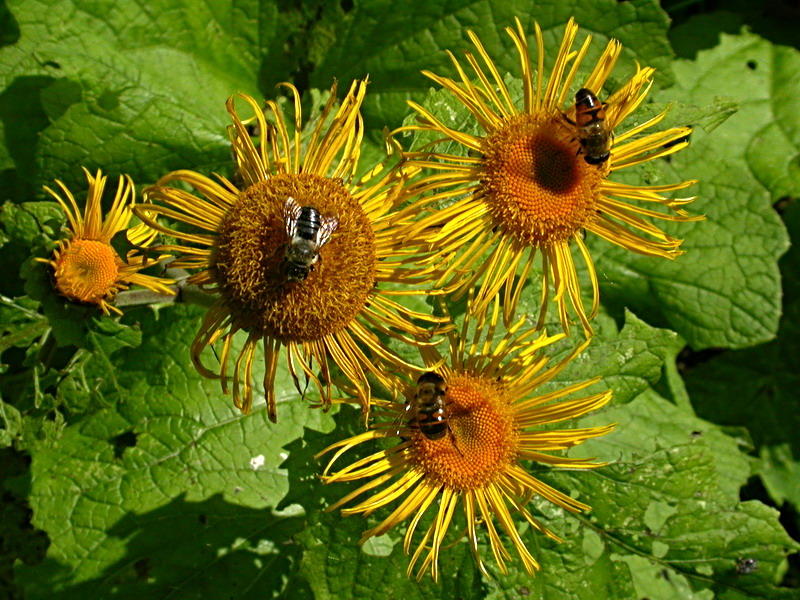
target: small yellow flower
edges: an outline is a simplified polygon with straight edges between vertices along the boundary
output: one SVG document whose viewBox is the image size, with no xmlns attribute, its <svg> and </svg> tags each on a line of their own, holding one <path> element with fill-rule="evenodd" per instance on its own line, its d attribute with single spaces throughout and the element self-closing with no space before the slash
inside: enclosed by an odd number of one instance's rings
<svg viewBox="0 0 800 600">
<path fill-rule="evenodd" d="M 61 181 L 56 181 L 66 199 L 50 188 L 44 187 L 59 203 L 68 219 L 70 232 L 69 238 L 60 241 L 50 260 L 37 259 L 52 265 L 55 289 L 71 301 L 97 305 L 108 315 L 110 310 L 122 315 L 120 310 L 111 304 L 116 294 L 134 284 L 139 285 L 160 294 L 174 295 L 174 291 L 168 287 L 174 281 L 140 273 L 144 269 L 158 263 L 160 259 L 147 257 L 134 250 L 128 252 L 124 261 L 116 252 L 110 242 L 117 233 L 127 229 L 126 236 L 129 242 L 136 247 L 143 248 L 151 244 L 157 233 L 142 223 L 127 230 L 132 214 L 134 186 L 129 176 L 120 177 L 115 197 L 110 210 L 103 220 L 101 203 L 106 181 L 99 170 L 94 177 L 84 168 L 88 183 L 88 191 L 85 209 L 82 214 L 72 194 Z"/>
<path fill-rule="evenodd" d="M 439 579 L 438 558 L 451 524 L 461 531 L 456 510 L 461 504 L 467 538 L 482 573 L 489 575 L 479 554 L 479 531 L 484 527 L 493 556 L 501 571 L 507 574 L 506 561 L 512 559 L 500 536 L 506 534 L 530 575 L 539 567 L 518 532 L 514 514 L 553 540 L 561 540 L 531 515 L 525 505 L 536 495 L 574 513 L 590 508 L 528 474 L 522 460 L 558 468 L 593 468 L 606 464 L 552 454 L 613 430 L 613 425 L 580 429 L 551 429 L 542 426 L 571 420 L 603 406 L 611 399 L 611 391 L 570 399 L 564 398 L 597 382 L 598 378 L 535 394 L 538 388 L 556 376 L 588 342 L 561 363 L 545 370 L 548 360 L 539 350 L 564 336 L 535 335 L 532 328 L 519 333 L 526 319 L 521 319 L 492 345 L 500 313 L 499 302 L 495 300 L 488 326 L 483 315 L 478 316 L 474 332 L 470 334 L 469 309 L 461 335 L 449 332 L 451 358 L 448 366 L 433 346 L 420 349 L 429 372 L 422 381 L 439 380 L 440 412 L 431 410 L 437 405 L 428 384 L 403 384 L 407 403 L 376 402 L 392 419 L 373 425 L 369 431 L 334 444 L 319 455 L 336 450 L 322 477 L 326 483 L 366 480 L 362 485 L 329 508 L 334 510 L 367 494 L 357 505 L 342 510 L 342 515 L 370 514 L 387 505 L 395 506 L 391 513 L 362 536 L 360 543 L 386 532 L 410 519 L 404 538 L 404 552 L 414 551 L 408 568 L 409 577 L 419 562 L 417 580 L 430 568 L 433 579 Z M 401 442 L 332 473 L 333 465 L 345 452 L 373 439 L 399 437 Z M 421 538 L 414 542 L 414 534 L 423 522 Z M 451 534 L 451 541 L 457 541 L 462 534 Z"/>
<path fill-rule="evenodd" d="M 695 198 L 670 198 L 667 194 L 693 185 L 694 181 L 655 186 L 626 185 L 609 180 L 610 174 L 678 151 L 686 147 L 690 128 L 682 127 L 641 135 L 662 121 L 664 113 L 613 137 L 609 159 L 592 161 L 581 147 L 573 100 L 578 71 L 591 41 L 589 36 L 577 52 L 571 50 L 579 27 L 570 19 L 548 82 L 543 85 L 544 55 L 542 32 L 536 24 L 537 63 L 534 71 L 524 30 L 517 19 L 516 30 L 506 28 L 520 57 L 523 97 L 520 107 L 514 102 L 506 84 L 476 35 L 469 33 L 483 65 L 468 51 L 465 58 L 475 75 L 475 82 L 450 52 L 459 80 L 422 72 L 444 88 L 469 110 L 483 134 L 475 135 L 452 128 L 415 102 L 408 102 L 417 113 L 419 123 L 397 130 L 435 133 L 439 142 L 456 142 L 465 152 L 452 154 L 432 152 L 429 148 L 405 154 L 409 165 L 438 171 L 408 187 L 405 198 L 428 194 L 403 212 L 410 217 L 426 208 L 431 212 L 412 227 L 412 234 L 429 228 L 441 228 L 432 243 L 441 251 L 436 261 L 457 254 L 436 285 L 460 295 L 483 280 L 475 301 L 475 310 L 484 311 L 493 297 L 505 286 L 504 320 L 511 323 L 519 297 L 538 252 L 541 256 L 543 287 L 538 327 L 544 326 L 552 284 L 559 320 L 566 333 L 570 323 L 568 301 L 587 335 L 593 332 L 589 321 L 597 312 L 599 300 L 597 275 L 583 237 L 587 231 L 633 252 L 672 259 L 683 253 L 680 240 L 670 236 L 643 217 L 674 221 L 696 221 L 681 208 Z M 608 98 L 600 125 L 615 131 L 643 102 L 650 86 L 653 69 L 637 67 L 635 75 Z M 621 44 L 612 39 L 594 68 L 579 86 L 599 95 L 621 52 Z M 588 268 L 594 298 L 589 312 L 583 305 L 573 253 L 577 250 Z M 656 205 L 655 210 L 628 201 Z"/>
<path fill-rule="evenodd" d="M 429 269 L 413 267 L 418 258 L 402 246 L 392 211 L 406 179 L 400 171 L 377 167 L 360 181 L 354 181 L 363 135 L 363 125 L 359 110 L 366 91 L 366 81 L 355 81 L 335 113 L 336 84 L 308 136 L 304 136 L 299 92 L 287 83 L 294 99 L 294 122 L 288 127 L 283 111 L 274 100 L 267 103 L 266 115 L 252 97 L 241 95 L 256 114 L 252 119 L 240 120 L 232 96 L 226 105 L 234 123 L 229 130 L 243 189 L 220 176 L 219 183 L 192 171 L 177 171 L 166 176 L 147 192 L 148 197 L 167 206 L 145 206 L 139 214 L 145 222 L 185 243 L 161 248 L 179 254 L 174 267 L 201 268 L 188 282 L 212 288 L 219 297 L 208 312 L 190 349 L 195 368 L 204 376 L 221 379 L 223 392 L 228 393 L 229 365 L 235 333 L 243 330 L 248 336 L 235 361 L 232 378 L 234 404 L 247 414 L 253 403 L 252 369 L 258 344 L 263 342 L 266 365 L 264 385 L 269 418 L 276 420 L 275 378 L 281 346 L 285 347 L 288 367 L 299 391 L 301 375 L 314 382 L 326 407 L 331 402 L 331 360 L 354 386 L 365 414 L 369 410 L 370 392 L 367 373 L 383 384 L 390 384 L 386 365 L 409 366 L 387 348 L 374 331 L 412 342 L 427 330 L 411 323 L 412 317 L 434 322 L 438 319 L 409 310 L 392 300 L 393 295 L 423 294 L 409 285 L 435 280 Z M 318 247 L 318 257 L 305 275 L 296 273 L 291 235 L 287 229 L 287 206 L 314 208 L 318 221 L 330 223 L 326 242 Z M 219 373 L 209 369 L 201 362 L 201 351 L 221 340 Z M 172 229 L 155 221 L 158 215 L 190 225 L 192 231 Z M 174 181 L 190 185 L 205 198 L 171 185 Z M 250 124 L 261 138 L 254 144 L 247 129 Z"/>
</svg>

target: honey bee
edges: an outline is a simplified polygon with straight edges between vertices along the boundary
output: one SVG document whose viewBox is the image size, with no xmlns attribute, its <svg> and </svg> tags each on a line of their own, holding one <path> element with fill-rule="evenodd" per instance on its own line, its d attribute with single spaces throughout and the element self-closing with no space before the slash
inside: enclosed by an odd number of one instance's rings
<svg viewBox="0 0 800 600">
<path fill-rule="evenodd" d="M 303 282 L 320 259 L 320 250 L 329 240 L 332 234 L 338 226 L 339 222 L 337 216 L 325 216 L 312 206 L 299 206 L 291 195 L 286 201 L 283 208 L 283 216 L 286 234 L 289 239 L 284 258 L 287 281 L 292 282 Z"/>
<path fill-rule="evenodd" d="M 445 403 L 446 385 L 442 376 L 434 372 L 425 372 L 417 379 L 417 389 L 413 401 L 407 405 L 406 412 L 410 412 L 409 426 L 417 429 L 427 438 L 431 440 L 441 439 L 449 430 L 447 419 L 447 408 Z"/>
<path fill-rule="evenodd" d="M 580 88 L 575 96 L 575 121 L 568 120 L 577 127 L 577 135 L 586 163 L 593 165 L 598 165 L 607 161 L 610 155 L 610 146 L 612 133 L 605 119 L 605 104 L 600 102 L 596 95 L 588 89 Z"/>
</svg>

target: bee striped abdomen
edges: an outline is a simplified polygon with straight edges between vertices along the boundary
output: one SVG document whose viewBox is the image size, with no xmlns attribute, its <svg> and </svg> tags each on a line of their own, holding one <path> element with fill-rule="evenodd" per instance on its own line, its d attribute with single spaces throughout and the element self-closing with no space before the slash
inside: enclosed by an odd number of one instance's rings
<svg viewBox="0 0 800 600">
<path fill-rule="evenodd" d="M 445 402 L 446 386 L 443 378 L 434 371 L 422 374 L 418 380 L 417 392 L 414 400 L 415 412 L 413 419 L 409 423 L 412 427 L 416 427 L 426 438 L 433 440 L 442 438 L 448 431 L 447 415 Z"/>
<path fill-rule="evenodd" d="M 302 206 L 300 212 L 300 214 L 297 220 L 295 235 L 306 240 L 314 240 L 321 226 L 321 222 L 320 213 L 313 206 Z"/>
<path fill-rule="evenodd" d="M 444 436 L 447 431 L 448 425 L 443 407 L 440 407 L 429 413 L 420 411 L 417 416 L 416 423 L 421 433 L 431 440 L 439 439 Z"/>
<path fill-rule="evenodd" d="M 601 103 L 595 94 L 586 88 L 580 88 L 575 96 L 575 123 L 578 133 L 578 137 L 586 162 L 593 165 L 603 164 L 610 157 L 611 132 L 605 119 L 605 105 Z"/>
</svg>

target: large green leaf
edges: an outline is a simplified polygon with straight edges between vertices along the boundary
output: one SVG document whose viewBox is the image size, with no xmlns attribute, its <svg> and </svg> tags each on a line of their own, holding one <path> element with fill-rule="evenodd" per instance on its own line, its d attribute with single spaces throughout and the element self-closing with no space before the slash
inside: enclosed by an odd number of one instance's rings
<svg viewBox="0 0 800 600">
<path fill-rule="evenodd" d="M 217 3 L 205 4 L 165 0 L 145 5 L 129 2 L 107 3 L 63 2 L 59 0 L 10 1 L 8 5 L 21 30 L 19 41 L 0 50 L 0 86 L 5 88 L 0 105 L 0 115 L 19 178 L 27 182 L 48 183 L 57 177 L 69 184 L 81 182 L 80 165 L 112 172 L 126 172 L 143 181 L 153 181 L 175 168 L 217 169 L 229 163 L 229 145 L 224 131 L 229 119 L 223 105 L 227 97 L 239 90 L 260 96 L 257 85 L 262 67 L 268 73 L 278 61 L 262 63 L 264 51 L 285 41 L 287 20 L 278 12 L 277 3 L 248 0 L 231 5 Z M 287 65 L 283 74 L 270 76 L 272 83 L 288 76 L 291 68 Z"/>
<path fill-rule="evenodd" d="M 332 77 L 346 80 L 368 76 L 372 82 L 364 110 L 368 125 L 397 127 L 409 110 L 405 104 L 408 99 L 419 101 L 432 83 L 418 72 L 424 68 L 440 74 L 456 75 L 444 50 L 449 50 L 461 58 L 463 50 L 474 49 L 466 34 L 467 29 L 475 32 L 501 72 L 519 73 L 519 63 L 513 44 L 503 29 L 514 26 L 514 17 L 519 18 L 529 35 L 533 35 L 534 20 L 542 27 L 545 40 L 546 69 L 552 65 L 567 21 L 573 16 L 581 28 L 580 41 L 589 33 L 594 39 L 586 64 L 598 57 L 608 40 L 614 36 L 625 45 L 620 71 L 632 72 L 633 60 L 659 68 L 662 84 L 669 81 L 671 52 L 666 38 L 667 18 L 656 3 L 648 0 L 620 3 L 610 0 L 591 2 L 548 0 L 533 3 L 523 0 L 504 2 L 481 0 L 467 3 L 451 0 L 423 4 L 388 0 L 355 2 L 351 11 L 341 15 L 340 20 L 324 20 L 319 23 L 320 35 L 330 41 L 313 55 L 314 69 L 309 82 L 316 87 L 326 87 Z"/>
<path fill-rule="evenodd" d="M 721 424 L 746 426 L 762 459 L 760 473 L 773 498 L 779 505 L 787 499 L 800 508 L 800 485 L 797 473 L 800 468 L 800 440 L 796 434 L 800 429 L 800 399 L 797 392 L 800 387 L 800 346 L 800 287 L 797 276 L 800 271 L 800 251 L 795 245 L 781 262 L 785 285 L 783 316 L 777 341 L 757 348 L 720 354 L 691 368 L 686 375 L 687 385 L 699 414 Z M 784 217 L 793 239 L 800 240 L 800 206 L 794 204 L 788 208 Z"/>
<path fill-rule="evenodd" d="M 47 597 L 78 598 L 87 596 L 133 598 L 165 596 L 168 590 L 176 597 L 223 597 L 237 589 L 235 597 L 260 596 L 279 591 L 292 555 L 287 546 L 301 525 L 300 512 L 293 510 L 279 514 L 270 511 L 287 491 L 287 473 L 278 467 L 285 457 L 280 447 L 301 433 L 303 424 L 321 427 L 326 420 L 320 411 L 311 411 L 295 392 L 279 392 L 279 424 L 269 424 L 263 402 L 247 418 L 238 413 L 215 381 L 202 380 L 193 370 L 186 347 L 198 324 L 198 310 L 178 309 L 142 318 L 143 345 L 135 349 L 124 349 L 112 355 L 118 383 L 128 391 L 126 400 L 67 427 L 57 445 L 33 452 L 30 501 L 34 511 L 33 524 L 47 532 L 50 542 L 46 561 L 37 567 L 22 567 L 17 575 L 29 598 Z M 289 390 L 288 375 L 282 371 L 278 389 Z M 263 365 L 257 365 L 255 376 L 263 373 Z"/>
<path fill-rule="evenodd" d="M 739 502 L 738 489 L 750 474 L 746 458 L 740 454 L 735 441 L 708 422 L 690 416 L 650 391 L 625 406 L 616 406 L 589 422 L 618 421 L 618 430 L 581 450 L 609 461 L 609 466 L 591 473 L 543 473 L 539 476 L 560 489 L 566 489 L 594 507 L 588 519 L 580 518 L 580 529 L 589 528 L 601 539 L 600 547 L 616 561 L 623 561 L 630 567 L 639 597 L 660 598 L 700 597 L 755 598 L 792 598 L 791 592 L 774 584 L 784 570 L 786 552 L 797 551 L 797 545 L 783 530 L 776 511 L 756 502 Z M 744 576 L 737 571 L 740 559 L 756 559 L 759 569 Z M 700 594 L 707 589 L 714 594 Z"/>
<path fill-rule="evenodd" d="M 633 307 L 639 315 L 678 331 L 694 348 L 719 347 L 741 348 L 773 339 L 780 315 L 781 284 L 776 261 L 788 246 L 783 223 L 770 205 L 784 195 L 797 195 L 800 181 L 797 161 L 800 139 L 796 116 L 800 86 L 796 77 L 788 75 L 800 69 L 800 54 L 794 49 L 774 46 L 752 34 L 723 37 L 720 46 L 699 53 L 696 61 L 675 61 L 676 86 L 655 96 L 659 100 L 673 100 L 680 104 L 673 109 L 672 120 L 679 119 L 685 105 L 710 106 L 724 104 L 725 97 L 737 100 L 739 111 L 708 134 L 700 126 L 694 130 L 689 148 L 673 156 L 659 183 L 692 178 L 700 181 L 691 192 L 699 197 L 689 210 L 707 216 L 705 222 L 667 227 L 668 233 L 684 239 L 687 253 L 671 263 L 630 256 L 619 250 L 594 244 L 604 297 L 612 305 Z"/>
<path fill-rule="evenodd" d="M 800 64 L 800 52 L 795 48 L 773 45 L 755 35 L 743 33 L 736 36 L 722 35 L 718 48 L 700 54 L 696 62 L 679 61 L 675 64 L 681 75 L 681 84 L 669 93 L 675 96 L 689 95 L 694 102 L 706 102 L 716 96 L 725 95 L 737 98 L 740 103 L 740 112 L 709 138 L 699 135 L 684 158 L 688 164 L 700 156 L 713 154 L 722 146 L 724 158 L 738 161 L 736 166 L 753 175 L 758 186 L 768 191 L 773 200 L 786 196 L 797 196 L 800 191 L 800 166 L 796 160 L 800 149 L 800 124 L 795 114 L 800 107 L 800 83 L 795 76 Z M 736 86 L 729 85 L 735 76 Z"/>
</svg>

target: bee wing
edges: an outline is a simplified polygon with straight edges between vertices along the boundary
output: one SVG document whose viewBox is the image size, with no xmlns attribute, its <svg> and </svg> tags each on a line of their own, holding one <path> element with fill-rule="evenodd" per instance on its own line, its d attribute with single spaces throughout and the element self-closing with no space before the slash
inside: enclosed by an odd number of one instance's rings
<svg viewBox="0 0 800 600">
<path fill-rule="evenodd" d="M 284 205 L 282 211 L 286 233 L 290 241 L 294 236 L 298 219 L 302 209 L 296 202 L 293 197 L 289 196 Z"/>
<path fill-rule="evenodd" d="M 316 237 L 316 242 L 317 248 L 320 248 L 329 241 L 330 237 L 337 228 L 339 223 L 337 216 L 321 216 L 321 224 Z"/>
<path fill-rule="evenodd" d="M 413 403 L 406 403 L 402 412 L 397 416 L 393 422 L 393 434 L 399 438 L 401 430 L 405 424 L 409 424 L 413 419 Z"/>
</svg>

